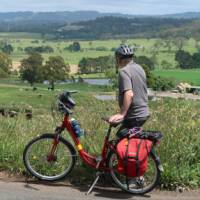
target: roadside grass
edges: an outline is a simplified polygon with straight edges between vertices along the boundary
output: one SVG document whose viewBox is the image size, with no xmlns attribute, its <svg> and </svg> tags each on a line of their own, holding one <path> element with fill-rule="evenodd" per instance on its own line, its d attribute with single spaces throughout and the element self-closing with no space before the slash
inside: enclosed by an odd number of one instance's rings
<svg viewBox="0 0 200 200">
<path fill-rule="evenodd" d="M 200 129 L 200 101 L 188 101 L 180 99 L 176 100 L 172 99 L 161 99 L 155 102 L 150 102 L 151 117 L 145 125 L 143 129 L 154 130 L 159 130 L 164 134 L 164 138 L 157 150 L 164 167 L 164 172 L 162 175 L 161 185 L 165 188 L 174 188 L 177 186 L 185 186 L 196 187 L 200 186 L 200 139 L 199 135 Z M 62 118 L 58 113 L 52 116 L 51 109 L 52 102 L 55 102 L 55 96 L 62 91 L 57 90 L 53 92 L 39 88 L 38 93 L 29 90 L 20 91 L 16 88 L 0 86 L 0 91 L 2 95 L 0 97 L 0 103 L 2 107 L 11 108 L 17 108 L 22 111 L 17 117 L 12 118 L 0 116 L 0 169 L 15 173 L 23 174 L 25 170 L 22 161 L 22 153 L 25 146 L 31 139 L 43 133 L 52 132 Z M 80 122 L 82 128 L 86 130 L 85 137 L 81 139 L 85 149 L 94 155 L 98 155 L 102 147 L 103 141 L 108 125 L 101 120 L 101 116 L 109 116 L 117 112 L 118 108 L 116 101 L 101 101 L 94 98 L 92 94 L 100 92 L 95 88 L 91 91 L 85 90 L 83 85 L 78 94 L 74 94 L 74 98 L 77 104 L 74 110 L 73 116 Z M 82 164 L 76 167 L 76 172 L 80 171 L 84 179 L 91 179 L 92 174 L 90 169 Z M 26 120 L 23 109 L 30 105 L 32 106 L 33 114 L 33 119 Z M 73 172 L 69 179 L 73 180 L 77 178 L 77 174 Z M 72 142 L 66 131 L 63 136 Z M 115 130 L 113 130 L 112 137 L 115 137 Z M 42 97 L 37 97 L 39 92 Z"/>
</svg>

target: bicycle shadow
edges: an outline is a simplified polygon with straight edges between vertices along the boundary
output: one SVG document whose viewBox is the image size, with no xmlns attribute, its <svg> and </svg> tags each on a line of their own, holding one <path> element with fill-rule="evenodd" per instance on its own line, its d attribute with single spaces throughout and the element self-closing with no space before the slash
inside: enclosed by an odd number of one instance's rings
<svg viewBox="0 0 200 200">
<path fill-rule="evenodd" d="M 91 195 L 95 197 L 105 198 L 114 199 L 130 199 L 135 197 L 143 199 L 151 198 L 151 195 L 148 194 L 144 195 L 136 195 L 130 194 L 117 188 L 110 184 L 105 184 L 101 182 L 102 183 L 97 184 L 92 191 L 92 193 L 87 196 L 89 196 Z M 37 180 L 31 180 L 27 181 L 27 180 L 23 183 L 25 183 L 24 187 L 27 189 L 34 190 L 40 190 L 36 187 L 34 186 L 39 185 L 43 185 L 53 187 L 72 187 L 72 188 L 81 192 L 85 194 L 87 193 L 90 187 L 90 185 L 89 183 L 83 184 L 85 185 L 74 182 L 71 182 L 64 180 L 60 182 L 49 182 Z"/>
<path fill-rule="evenodd" d="M 137 197 L 137 199 L 141 198 L 151 198 L 151 195 L 136 195 L 130 194 L 117 188 L 109 186 L 110 187 L 104 187 L 97 185 L 93 190 L 91 194 L 89 194 L 89 196 L 92 195 L 96 197 L 106 198 L 113 199 L 132 199 L 133 197 Z M 89 189 L 89 185 L 87 188 L 82 186 L 74 186 L 74 188 L 79 190 L 80 192 L 84 192 L 86 194 Z"/>
</svg>

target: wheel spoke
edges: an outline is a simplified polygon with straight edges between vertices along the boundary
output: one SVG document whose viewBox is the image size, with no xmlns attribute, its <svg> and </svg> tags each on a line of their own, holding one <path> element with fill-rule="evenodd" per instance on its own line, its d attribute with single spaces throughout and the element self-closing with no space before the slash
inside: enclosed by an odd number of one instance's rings
<svg viewBox="0 0 200 200">
<path fill-rule="evenodd" d="M 68 145 L 61 141 L 59 141 L 59 143 L 57 147 L 52 151 L 54 138 L 53 136 L 48 136 L 50 137 L 43 137 L 36 139 L 32 142 L 31 141 L 25 151 L 25 157 L 24 155 L 25 165 L 26 167 L 30 173 L 40 179 L 47 180 L 56 180 L 61 178 L 65 175 L 70 172 L 74 165 L 75 160 L 75 156 Z"/>
<path fill-rule="evenodd" d="M 143 176 L 139 177 L 132 177 L 125 178 L 127 177 L 123 174 L 120 174 L 117 169 L 118 161 L 117 156 L 113 151 L 109 159 L 109 168 L 112 169 L 110 173 L 112 178 L 117 185 L 122 189 L 131 193 L 136 194 L 143 194 L 152 190 L 156 185 L 156 184 L 158 181 L 160 174 L 157 167 L 155 160 L 150 156 L 149 157 L 148 165 L 148 169 Z"/>
</svg>

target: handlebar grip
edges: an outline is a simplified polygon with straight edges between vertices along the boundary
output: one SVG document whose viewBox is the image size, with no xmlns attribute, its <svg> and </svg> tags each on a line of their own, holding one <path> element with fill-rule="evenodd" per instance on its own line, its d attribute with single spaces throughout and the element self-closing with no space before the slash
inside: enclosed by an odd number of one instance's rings
<svg viewBox="0 0 200 200">
<path fill-rule="evenodd" d="M 75 90 L 73 91 L 68 91 L 68 93 L 73 94 L 77 93 L 79 92 Z"/>
<path fill-rule="evenodd" d="M 109 118 L 107 117 L 101 117 L 102 120 L 109 123 Z"/>
</svg>

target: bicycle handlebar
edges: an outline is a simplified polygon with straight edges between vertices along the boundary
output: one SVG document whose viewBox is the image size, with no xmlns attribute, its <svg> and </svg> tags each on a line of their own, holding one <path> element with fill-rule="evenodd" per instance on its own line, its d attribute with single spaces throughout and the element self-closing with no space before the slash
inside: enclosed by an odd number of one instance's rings
<svg viewBox="0 0 200 200">
<path fill-rule="evenodd" d="M 66 91 L 70 94 L 74 94 L 79 92 L 75 90 L 73 91 Z"/>
</svg>

